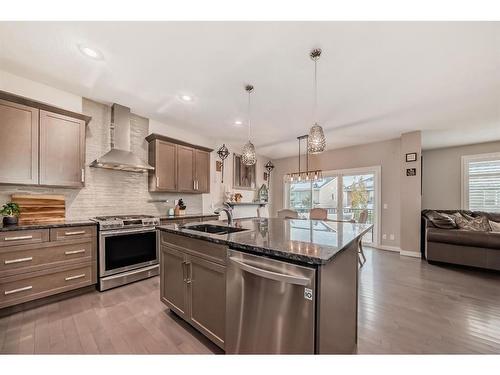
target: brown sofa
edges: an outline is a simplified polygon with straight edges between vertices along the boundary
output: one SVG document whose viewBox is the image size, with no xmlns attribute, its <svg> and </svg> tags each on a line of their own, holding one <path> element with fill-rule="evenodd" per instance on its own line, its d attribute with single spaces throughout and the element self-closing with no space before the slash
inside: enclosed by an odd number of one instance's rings
<svg viewBox="0 0 500 375">
<path fill-rule="evenodd" d="M 494 270 L 500 270 L 500 232 L 494 232 L 490 231 L 484 232 L 472 231 L 460 229 L 446 229 L 436 227 L 427 216 L 432 210 L 424 210 L 422 213 L 422 254 L 430 263 L 437 262 L 456 264 Z M 473 217 L 482 216 L 486 216 L 490 221 L 500 222 L 500 213 L 492 213 L 475 211 L 453 210 L 433 210 L 439 213 L 453 214 L 457 212 L 461 212 Z"/>
</svg>

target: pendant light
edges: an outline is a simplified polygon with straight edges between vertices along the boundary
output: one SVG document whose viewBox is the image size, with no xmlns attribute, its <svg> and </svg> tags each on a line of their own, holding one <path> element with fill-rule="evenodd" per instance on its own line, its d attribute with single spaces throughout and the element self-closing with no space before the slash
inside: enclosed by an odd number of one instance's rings
<svg viewBox="0 0 500 375">
<path fill-rule="evenodd" d="M 310 130 L 307 145 L 308 153 L 312 154 L 316 154 L 320 153 L 324 151 L 326 147 L 326 141 L 324 133 L 322 127 L 318 124 L 317 119 L 317 62 L 321 56 L 322 50 L 320 49 L 313 49 L 310 53 L 310 57 L 314 62 L 314 123 Z"/>
<path fill-rule="evenodd" d="M 253 91 L 254 87 L 251 85 L 246 85 L 245 88 L 248 94 L 248 141 L 243 148 L 242 157 L 242 161 L 244 165 L 250 166 L 256 164 L 256 155 L 255 148 L 253 144 L 250 140 L 251 131 L 250 110 L 250 95 Z"/>
<path fill-rule="evenodd" d="M 303 135 L 298 137 L 297 136 L 298 144 L 298 171 L 294 172 L 287 173 L 285 180 L 286 182 L 290 183 L 306 181 L 319 181 L 323 179 L 323 175 L 322 170 L 309 170 L 309 152 L 306 151 L 305 155 L 306 159 L 306 166 L 305 171 L 302 171 L 301 166 L 301 141 L 305 139 L 308 141 L 310 135 Z"/>
</svg>

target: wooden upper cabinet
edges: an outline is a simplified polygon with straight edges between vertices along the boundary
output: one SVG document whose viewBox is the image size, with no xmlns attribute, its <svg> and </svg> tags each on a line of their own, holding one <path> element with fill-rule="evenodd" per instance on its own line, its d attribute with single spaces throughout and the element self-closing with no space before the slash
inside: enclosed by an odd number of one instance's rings
<svg viewBox="0 0 500 375">
<path fill-rule="evenodd" d="M 193 145 L 179 140 L 156 134 L 152 134 L 145 138 L 149 143 L 149 163 L 156 169 L 149 172 L 149 190 L 153 192 L 172 192 L 195 193 L 206 193 L 210 192 L 210 152 L 214 150 L 205 147 Z"/>
<path fill-rule="evenodd" d="M 39 145 L 38 140 L 39 122 L 38 109 L 0 99 L 0 183 L 19 184 L 38 184 L 38 155 Z"/>
<path fill-rule="evenodd" d="M 71 187 L 80 187 L 84 186 L 85 176 L 84 161 L 85 163 L 85 121 L 60 114 L 49 112 L 41 109 L 40 114 L 40 176 L 39 181 L 41 185 L 49 185 Z"/>
<path fill-rule="evenodd" d="M 210 193 L 210 153 L 202 150 L 195 150 L 195 191 L 202 193 Z"/>
<path fill-rule="evenodd" d="M 195 149 L 190 147 L 182 146 L 177 146 L 177 155 L 178 163 L 177 170 L 178 192 L 195 192 Z"/>
<path fill-rule="evenodd" d="M 176 172 L 177 166 L 177 146 L 173 143 L 160 140 L 154 140 L 149 147 L 149 163 L 156 169 L 153 171 L 149 171 L 149 191 L 174 192 L 177 190 L 177 176 Z"/>
</svg>

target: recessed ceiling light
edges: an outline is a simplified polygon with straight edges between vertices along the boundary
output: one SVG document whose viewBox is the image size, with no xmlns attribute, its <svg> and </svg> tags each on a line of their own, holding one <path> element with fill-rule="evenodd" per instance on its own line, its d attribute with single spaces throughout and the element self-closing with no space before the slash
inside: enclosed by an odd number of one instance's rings
<svg viewBox="0 0 500 375">
<path fill-rule="evenodd" d="M 103 59 L 103 56 L 101 52 L 96 49 L 89 47 L 85 45 L 80 45 L 78 46 L 80 50 L 84 55 L 93 59 L 99 60 Z"/>
<path fill-rule="evenodd" d="M 234 122 L 234 126 L 242 126 L 243 124 L 243 122 L 239 120 L 237 120 Z"/>
<path fill-rule="evenodd" d="M 194 99 L 191 96 L 187 95 L 182 95 L 180 96 L 181 100 L 182 100 L 186 102 L 190 102 Z"/>
</svg>

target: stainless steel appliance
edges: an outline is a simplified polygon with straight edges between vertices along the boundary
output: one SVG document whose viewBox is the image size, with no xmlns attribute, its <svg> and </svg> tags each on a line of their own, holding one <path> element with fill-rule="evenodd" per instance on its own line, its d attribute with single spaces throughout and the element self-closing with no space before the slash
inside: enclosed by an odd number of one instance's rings
<svg viewBox="0 0 500 375">
<path fill-rule="evenodd" d="M 315 269 L 244 253 L 229 249 L 228 254 L 228 260 L 226 288 L 226 334 L 225 347 L 226 353 L 237 354 L 272 354 L 313 354 L 315 350 L 315 325 L 316 273 Z"/>
<path fill-rule="evenodd" d="M 99 255 L 98 259 L 99 279 L 98 288 L 102 291 L 159 274 L 158 239 L 156 225 L 160 224 L 159 218 L 146 215 L 136 215 L 134 216 L 103 216 L 92 219 L 99 224 Z"/>
</svg>

